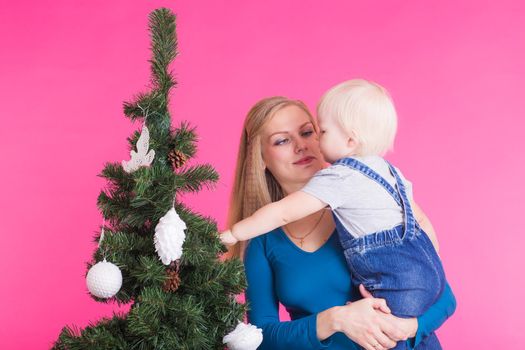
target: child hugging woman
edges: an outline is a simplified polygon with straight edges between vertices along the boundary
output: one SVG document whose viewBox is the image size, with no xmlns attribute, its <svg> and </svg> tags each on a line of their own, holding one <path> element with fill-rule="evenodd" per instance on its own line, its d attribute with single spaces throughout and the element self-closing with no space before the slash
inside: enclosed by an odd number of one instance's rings
<svg viewBox="0 0 525 350">
<path fill-rule="evenodd" d="M 363 284 L 376 298 L 384 298 L 394 315 L 407 318 L 421 316 L 440 296 L 446 284 L 443 268 L 437 252 L 438 245 L 432 225 L 422 210 L 413 200 L 411 183 L 405 179 L 400 170 L 385 160 L 382 156 L 393 147 L 397 126 L 397 115 L 392 101 L 387 91 L 378 84 L 359 79 L 339 84 L 328 91 L 322 98 L 318 107 L 319 143 L 322 154 L 330 166 L 317 172 L 301 190 L 292 193 L 281 200 L 264 206 L 220 235 L 221 241 L 228 246 L 250 239 L 305 217 L 328 207 L 332 212 L 336 224 L 338 236 L 355 285 Z M 417 349 L 441 349 L 437 336 L 433 333 Z M 408 342 L 398 342 L 396 349 L 405 349 L 409 348 Z"/>
</svg>

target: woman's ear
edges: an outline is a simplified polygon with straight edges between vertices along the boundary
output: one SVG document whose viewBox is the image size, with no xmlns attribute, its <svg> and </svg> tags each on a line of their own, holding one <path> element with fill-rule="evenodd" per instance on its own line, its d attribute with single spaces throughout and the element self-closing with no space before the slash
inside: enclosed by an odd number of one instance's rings
<svg viewBox="0 0 525 350">
<path fill-rule="evenodd" d="M 261 149 L 261 157 L 260 159 L 263 167 L 263 171 L 267 169 L 267 168 L 266 162 L 264 158 L 264 154 Z"/>
</svg>

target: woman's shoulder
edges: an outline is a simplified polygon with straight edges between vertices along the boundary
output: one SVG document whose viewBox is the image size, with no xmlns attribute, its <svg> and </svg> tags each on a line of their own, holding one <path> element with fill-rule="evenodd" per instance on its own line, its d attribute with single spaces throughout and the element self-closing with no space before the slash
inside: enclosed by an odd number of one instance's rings
<svg viewBox="0 0 525 350">
<path fill-rule="evenodd" d="M 280 241 L 282 239 L 280 239 L 282 235 L 282 227 L 281 229 L 280 227 L 261 235 L 251 239 L 248 243 L 248 246 L 252 245 L 257 246 L 265 246 L 273 244 Z"/>
<path fill-rule="evenodd" d="M 251 239 L 247 244 L 246 252 L 245 256 L 248 257 L 251 255 L 256 255 L 260 256 L 263 255 L 269 258 L 274 255 L 275 252 L 283 249 L 286 247 L 283 233 L 282 228 L 277 228 L 264 234 Z"/>
</svg>

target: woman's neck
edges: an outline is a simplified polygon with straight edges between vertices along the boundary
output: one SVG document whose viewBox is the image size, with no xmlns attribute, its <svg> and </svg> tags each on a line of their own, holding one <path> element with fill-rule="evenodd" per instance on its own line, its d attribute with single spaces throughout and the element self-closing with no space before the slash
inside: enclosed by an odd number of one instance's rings
<svg viewBox="0 0 525 350">
<path fill-rule="evenodd" d="M 287 196 L 293 193 L 298 191 L 303 188 L 306 184 L 307 183 L 290 183 L 281 185 L 283 192 L 284 196 Z"/>
<path fill-rule="evenodd" d="M 328 240 L 335 228 L 335 223 L 329 209 L 322 209 L 322 210 L 294 222 L 288 224 L 283 228 L 285 232 L 292 241 L 302 249 L 310 252 L 315 251 L 318 249 Z M 301 240 L 300 238 L 306 235 L 308 236 Z"/>
</svg>

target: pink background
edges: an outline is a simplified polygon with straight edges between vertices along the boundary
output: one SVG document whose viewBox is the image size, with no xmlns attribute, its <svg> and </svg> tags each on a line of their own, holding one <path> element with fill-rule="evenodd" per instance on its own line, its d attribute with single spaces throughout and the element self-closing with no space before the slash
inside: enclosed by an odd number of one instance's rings
<svg viewBox="0 0 525 350">
<path fill-rule="evenodd" d="M 0 8 L 0 146 L 2 150 L 0 213 L 2 219 L 0 253 L 0 336 L 2 349 L 48 349 L 65 324 L 84 326 L 117 308 L 92 302 L 85 289 L 85 265 L 95 247 L 91 239 L 101 222 L 95 200 L 104 183 L 97 175 L 105 162 L 129 159 L 125 139 L 139 124 L 132 125 L 121 113 L 121 103 L 145 88 L 149 76 L 147 14 L 156 7 L 167 6 L 177 12 L 180 55 L 174 66 L 180 85 L 174 93 L 171 106 L 175 122 L 185 119 L 197 126 L 200 139 L 199 160 L 212 163 L 223 176 L 216 189 L 186 199 L 197 210 L 224 223 L 242 121 L 249 107 L 259 98 L 279 94 L 302 99 L 313 108 L 324 90 L 348 78 L 362 77 L 378 81 L 391 90 L 401 118 L 395 153 L 389 156 L 415 184 L 415 197 L 436 226 L 449 281 L 458 299 L 457 313 L 438 331 L 445 349 L 519 349 L 525 342 L 523 323 L 525 289 L 522 216 L 525 187 L 522 182 L 525 168 L 524 150 L 525 7 L 523 1 L 278 1 L 251 2 L 243 1 L 59 1 L 3 1 Z"/>
</svg>

